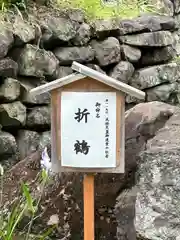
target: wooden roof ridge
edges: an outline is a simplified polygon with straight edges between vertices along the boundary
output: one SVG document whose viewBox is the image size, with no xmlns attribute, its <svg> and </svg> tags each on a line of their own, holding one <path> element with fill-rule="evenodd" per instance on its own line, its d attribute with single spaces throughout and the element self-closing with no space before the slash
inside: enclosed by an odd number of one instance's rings
<svg viewBox="0 0 180 240">
<path fill-rule="evenodd" d="M 53 81 L 42 85 L 37 87 L 30 90 L 30 94 L 31 93 L 35 95 L 41 94 L 55 89 L 74 82 L 84 78 L 88 76 L 89 77 L 101 82 L 118 90 L 135 97 L 139 99 L 144 99 L 145 97 L 145 92 L 142 91 L 131 86 L 127 84 L 117 80 L 102 73 L 83 65 L 79 63 L 74 61 L 72 64 L 71 68 L 77 72 Z"/>
</svg>

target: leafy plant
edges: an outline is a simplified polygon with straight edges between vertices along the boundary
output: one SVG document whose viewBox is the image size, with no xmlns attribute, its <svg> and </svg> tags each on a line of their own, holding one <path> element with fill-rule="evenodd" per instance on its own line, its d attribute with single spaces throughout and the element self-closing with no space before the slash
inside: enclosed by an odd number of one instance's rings
<svg viewBox="0 0 180 240">
<path fill-rule="evenodd" d="M 171 61 L 176 63 L 179 64 L 180 62 L 180 56 L 175 56 L 177 57 L 173 57 L 175 58 Z"/>
<path fill-rule="evenodd" d="M 19 10 L 25 10 L 27 6 L 27 0 L 0 0 L 0 10 L 4 12 L 8 11 L 7 10 L 7 9 L 14 8 L 19 9 L 17 10 L 21 9 Z"/>
<path fill-rule="evenodd" d="M 24 227 L 27 228 L 25 235 L 25 228 L 22 234 L 21 235 L 25 236 L 25 239 L 23 236 L 23 240 L 36 239 L 42 240 L 47 239 L 47 238 L 52 232 L 56 227 L 57 221 L 56 223 L 52 223 L 50 227 L 42 234 L 35 236 L 32 237 L 30 233 L 34 220 L 40 216 L 36 216 L 42 196 L 46 185 L 49 179 L 48 172 L 44 169 L 40 172 L 39 176 L 37 179 L 39 186 L 41 192 L 39 198 L 35 201 L 32 196 L 30 192 L 30 189 L 28 185 L 22 182 L 21 187 L 22 191 L 22 195 L 19 199 L 15 200 L 11 210 L 5 211 L 6 210 L 3 211 L 2 203 L 3 187 L 3 169 L 1 165 L 0 166 L 0 181 L 1 185 L 0 198 L 0 207 L 1 211 L 0 220 L 0 239 L 3 240 L 13 240 L 15 236 L 19 238 L 20 236 L 17 230 L 18 227 L 22 220 L 24 216 L 27 216 L 27 212 L 30 217 L 31 218 L 29 223 Z"/>
</svg>

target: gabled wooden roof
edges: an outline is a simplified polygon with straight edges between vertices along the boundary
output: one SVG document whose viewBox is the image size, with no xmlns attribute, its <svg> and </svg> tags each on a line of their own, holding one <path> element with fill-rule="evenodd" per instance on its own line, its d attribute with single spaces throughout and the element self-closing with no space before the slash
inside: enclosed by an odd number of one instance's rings
<svg viewBox="0 0 180 240">
<path fill-rule="evenodd" d="M 139 99 L 144 99 L 146 94 L 142 91 L 128 85 L 104 74 L 90 68 L 79 63 L 75 62 L 74 61 L 71 68 L 77 72 L 67 76 L 53 81 L 37 87 L 30 90 L 30 93 L 37 95 L 46 92 L 59 88 L 63 86 L 79 80 L 88 76 L 89 77 L 101 82 L 118 90 L 135 97 Z"/>
</svg>

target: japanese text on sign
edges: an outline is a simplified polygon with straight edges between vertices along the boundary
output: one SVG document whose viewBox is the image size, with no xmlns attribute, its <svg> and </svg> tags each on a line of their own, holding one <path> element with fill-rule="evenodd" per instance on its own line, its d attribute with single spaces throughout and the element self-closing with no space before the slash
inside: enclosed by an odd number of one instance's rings
<svg viewBox="0 0 180 240">
<path fill-rule="evenodd" d="M 62 166 L 89 168 L 97 168 L 116 167 L 116 93 L 112 92 L 96 92 L 92 93 L 86 92 L 62 92 L 61 99 L 61 162 Z"/>
</svg>

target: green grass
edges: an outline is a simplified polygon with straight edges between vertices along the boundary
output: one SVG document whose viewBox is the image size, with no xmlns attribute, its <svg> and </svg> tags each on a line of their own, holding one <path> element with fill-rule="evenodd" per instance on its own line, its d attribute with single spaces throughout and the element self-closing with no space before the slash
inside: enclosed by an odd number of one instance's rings
<svg viewBox="0 0 180 240">
<path fill-rule="evenodd" d="M 115 17 L 124 18 L 133 18 L 138 16 L 142 13 L 149 12 L 156 12 L 158 11 L 155 6 L 154 7 L 151 3 L 152 0 L 117 0 L 117 5 L 107 5 L 103 3 L 103 0 L 51 0 L 52 4 L 54 4 L 54 7 L 58 7 L 60 9 L 68 9 L 73 8 L 82 9 L 85 13 L 88 19 L 106 19 Z M 0 11 L 4 11 L 11 8 L 15 8 L 21 10 L 26 9 L 28 1 L 31 1 L 29 0 L 0 0 Z"/>
<path fill-rule="evenodd" d="M 0 0 L 0 9 L 3 10 L 5 8 L 11 8 L 12 6 L 23 7 L 21 6 L 26 5 L 26 0 Z"/>
<path fill-rule="evenodd" d="M 59 7 L 64 9 L 73 8 L 83 9 L 89 19 L 106 19 L 115 17 L 126 18 L 132 18 L 136 17 L 140 15 L 140 13 L 149 12 L 156 12 L 157 10 L 154 6 L 149 3 L 145 3 L 148 1 L 142 0 L 119 0 L 119 4 L 115 6 L 111 5 L 112 6 L 103 4 L 101 0 L 57 0 L 57 3 Z"/>
<path fill-rule="evenodd" d="M 31 229 L 35 219 L 36 219 L 41 216 L 37 214 L 41 199 L 46 185 L 49 180 L 49 177 L 46 171 L 44 170 L 41 171 L 38 178 L 37 179 L 41 191 L 40 195 L 38 199 L 33 199 L 28 184 L 26 184 L 22 182 L 22 195 L 15 201 L 14 202 L 11 207 L 11 212 L 9 208 L 9 210 L 3 209 L 2 201 L 3 197 L 3 193 L 4 185 L 3 187 L 4 180 L 3 182 L 4 172 L 3 168 L 0 164 L 0 239 L 3 240 L 11 240 L 15 239 L 30 240 L 45 240 L 53 231 L 56 227 L 56 223 L 52 223 L 50 227 L 46 228 L 46 230 L 42 233 L 41 234 L 32 236 L 31 231 Z M 24 216 L 28 216 L 30 217 L 30 221 L 29 222 L 25 227 L 23 232 L 19 233 L 18 228 L 18 226 L 21 222 Z"/>
</svg>

